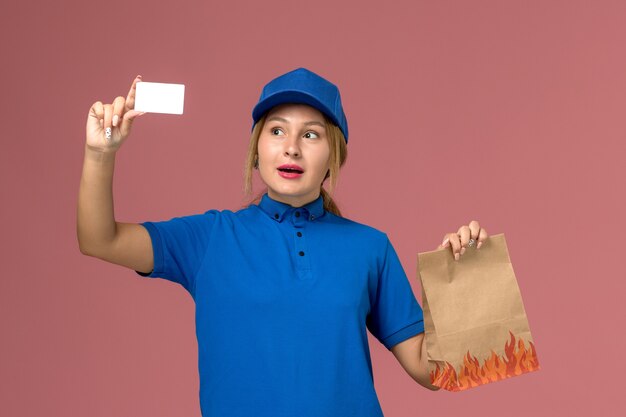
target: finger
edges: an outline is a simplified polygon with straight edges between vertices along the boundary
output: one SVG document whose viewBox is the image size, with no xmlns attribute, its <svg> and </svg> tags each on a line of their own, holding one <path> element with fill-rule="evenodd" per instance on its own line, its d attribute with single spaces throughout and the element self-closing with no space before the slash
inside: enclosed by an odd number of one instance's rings
<svg viewBox="0 0 626 417">
<path fill-rule="evenodd" d="M 128 111 L 134 109 L 135 101 L 136 90 L 136 86 L 137 82 L 141 82 L 143 78 L 139 75 L 134 79 L 126 99 L 125 107 L 125 111 Z"/>
<path fill-rule="evenodd" d="M 454 255 L 455 260 L 458 260 L 460 256 L 461 244 L 459 235 L 456 233 L 449 233 L 448 235 L 452 253 L 453 257 Z"/>
<path fill-rule="evenodd" d="M 478 237 L 480 229 L 480 226 L 478 222 L 479 221 L 473 220 L 468 225 L 470 232 L 470 239 L 472 239 L 476 240 Z"/>
<path fill-rule="evenodd" d="M 464 253 L 470 238 L 470 231 L 469 226 L 465 225 L 460 227 L 457 233 L 460 238 L 460 244 L 461 248 L 460 251 L 460 255 L 463 255 Z"/>
<path fill-rule="evenodd" d="M 123 120 L 131 121 L 131 122 L 138 117 L 145 114 L 147 112 L 142 112 L 134 110 L 130 110 L 124 114 Z"/>
<path fill-rule="evenodd" d="M 124 105 L 125 101 L 124 97 L 120 96 L 119 96 L 114 99 L 112 112 L 113 112 L 112 119 L 112 126 L 116 127 L 117 126 L 119 121 L 123 114 Z"/>
<path fill-rule="evenodd" d="M 141 115 L 145 114 L 145 112 L 140 112 L 133 110 L 128 110 L 123 116 L 122 121 L 120 125 L 120 130 L 123 137 L 125 137 L 129 134 L 131 126 L 134 120 Z"/>
<path fill-rule="evenodd" d="M 488 236 L 488 235 L 485 229 L 481 227 L 477 241 L 478 239 L 477 249 L 481 249 L 480 248 L 485 241 L 487 240 Z"/>
<path fill-rule="evenodd" d="M 103 120 L 104 120 L 103 128 L 104 128 L 106 132 L 108 128 L 110 133 L 112 118 L 113 109 L 111 104 L 106 104 L 102 107 L 104 107 L 104 116 Z"/>
<path fill-rule="evenodd" d="M 99 101 L 98 101 L 93 104 L 91 108 L 90 107 L 89 117 L 95 118 L 102 127 L 102 122 L 104 115 L 103 103 Z"/>
<path fill-rule="evenodd" d="M 443 236 L 445 237 L 444 238 L 442 242 L 438 247 L 438 249 L 442 249 L 450 246 L 449 240 L 450 242 L 450 240 L 447 234 Z"/>
</svg>

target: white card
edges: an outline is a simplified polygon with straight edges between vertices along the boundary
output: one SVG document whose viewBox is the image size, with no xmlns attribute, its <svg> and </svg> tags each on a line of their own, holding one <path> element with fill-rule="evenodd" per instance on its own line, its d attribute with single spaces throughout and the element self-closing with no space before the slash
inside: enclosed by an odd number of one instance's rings
<svg viewBox="0 0 626 417">
<path fill-rule="evenodd" d="M 184 92 L 185 88 L 184 84 L 176 84 L 149 82 L 140 81 L 136 83 L 136 90 L 134 110 L 144 112 L 174 114 L 183 114 L 184 98 Z"/>
</svg>

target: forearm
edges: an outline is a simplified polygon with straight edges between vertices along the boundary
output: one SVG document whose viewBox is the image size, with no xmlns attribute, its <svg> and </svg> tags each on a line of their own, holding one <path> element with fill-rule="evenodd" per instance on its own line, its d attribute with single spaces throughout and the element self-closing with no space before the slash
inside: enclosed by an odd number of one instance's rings
<svg viewBox="0 0 626 417">
<path fill-rule="evenodd" d="M 435 386 L 430 383 L 430 377 L 428 359 L 427 351 L 426 346 L 425 337 L 423 337 L 421 341 L 421 345 L 419 351 L 420 361 L 420 365 L 419 367 L 420 371 L 418 375 L 418 383 L 423 386 L 431 390 L 435 391 L 440 389 L 440 387 Z"/>
<path fill-rule="evenodd" d="M 85 144 L 85 151 L 83 168 L 79 190 L 77 213 L 77 235 L 80 249 L 83 254 L 95 255 L 114 239 L 116 231 L 116 223 L 114 215 L 112 186 L 115 161 L 115 153 L 105 153 L 92 150 Z"/>
</svg>

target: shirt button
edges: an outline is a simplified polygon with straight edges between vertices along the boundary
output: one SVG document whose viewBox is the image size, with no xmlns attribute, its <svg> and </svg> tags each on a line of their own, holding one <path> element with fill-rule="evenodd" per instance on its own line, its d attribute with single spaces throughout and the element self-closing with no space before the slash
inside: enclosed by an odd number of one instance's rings
<svg viewBox="0 0 626 417">
<path fill-rule="evenodd" d="M 304 256 L 304 252 L 302 251 L 300 251 L 299 254 L 300 256 Z"/>
<path fill-rule="evenodd" d="M 279 214 L 277 212 L 274 216 L 275 219 L 278 219 L 279 218 Z"/>
<path fill-rule="evenodd" d="M 297 234 L 298 237 L 301 237 L 302 235 L 302 233 L 298 231 Z"/>
<path fill-rule="evenodd" d="M 296 217 L 300 217 L 300 212 L 296 211 L 295 214 Z"/>
</svg>

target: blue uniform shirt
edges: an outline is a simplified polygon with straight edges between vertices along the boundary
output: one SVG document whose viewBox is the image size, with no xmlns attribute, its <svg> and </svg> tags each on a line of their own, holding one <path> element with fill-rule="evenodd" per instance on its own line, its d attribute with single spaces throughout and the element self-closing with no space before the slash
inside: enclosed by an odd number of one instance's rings
<svg viewBox="0 0 626 417">
<path fill-rule="evenodd" d="M 383 415 L 375 390 L 366 329 L 389 350 L 396 344 L 424 331 L 422 309 L 415 297 L 400 261 L 386 234 L 374 228 L 324 211 L 322 197 L 298 208 L 272 199 L 266 192 L 258 203 L 237 211 L 215 210 L 165 221 L 140 223 L 149 231 L 154 251 L 154 270 L 149 274 L 137 273 L 143 276 L 164 278 L 182 285 L 194 299 L 199 358 L 200 403 L 203 416 L 267 417 L 371 417 Z"/>
</svg>

